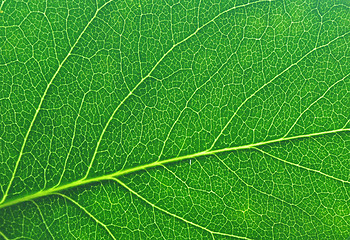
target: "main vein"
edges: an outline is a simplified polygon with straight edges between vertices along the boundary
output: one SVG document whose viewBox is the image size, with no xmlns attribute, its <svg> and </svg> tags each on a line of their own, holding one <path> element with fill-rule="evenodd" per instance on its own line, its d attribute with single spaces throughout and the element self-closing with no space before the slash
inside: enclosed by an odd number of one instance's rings
<svg viewBox="0 0 350 240">
<path fill-rule="evenodd" d="M 251 144 L 218 149 L 211 150 L 207 150 L 187 155 L 181 156 L 159 161 L 156 161 L 142 165 L 108 174 L 105 175 L 87 179 L 81 179 L 70 183 L 40 191 L 20 198 L 11 200 L 0 205 L 0 209 L 11 206 L 38 198 L 51 195 L 64 190 L 74 187 L 85 185 L 89 183 L 98 182 L 109 180 L 114 180 L 115 177 L 117 177 L 128 174 L 171 163 L 178 162 L 183 160 L 213 155 L 220 153 L 228 152 L 247 149 L 254 149 L 260 146 L 276 143 L 292 140 L 306 138 L 314 137 L 322 135 L 331 134 L 350 131 L 350 128 L 343 128 L 339 129 L 321 132 L 295 136 L 275 139 Z"/>
</svg>

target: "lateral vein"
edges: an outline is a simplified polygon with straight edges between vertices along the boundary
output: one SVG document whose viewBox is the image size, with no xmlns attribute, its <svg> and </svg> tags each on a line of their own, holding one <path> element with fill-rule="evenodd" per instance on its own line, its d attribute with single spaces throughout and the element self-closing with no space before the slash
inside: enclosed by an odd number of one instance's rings
<svg viewBox="0 0 350 240">
<path fill-rule="evenodd" d="M 66 195 L 60 193 L 56 193 L 54 194 L 62 197 L 68 200 L 73 203 L 73 204 L 77 206 L 82 210 L 97 223 L 103 227 L 109 234 L 114 240 L 116 240 L 115 236 L 112 233 L 109 229 L 106 224 L 105 224 L 99 220 L 93 215 L 77 202 L 71 198 Z"/>
<path fill-rule="evenodd" d="M 44 217 L 38 204 L 33 200 L 32 201 L 32 202 L 36 207 L 38 211 L 45 226 L 49 233 L 53 240 L 54 239 L 55 239 L 50 230 L 46 222 Z"/>
<path fill-rule="evenodd" d="M 139 194 L 128 186 L 123 182 L 120 180 L 116 178 L 111 179 L 113 180 L 120 184 L 134 195 L 141 199 L 141 200 L 145 202 L 154 208 L 158 210 L 182 221 L 191 225 L 199 228 L 208 232 L 212 234 L 225 236 L 232 237 L 240 239 L 252 240 L 249 238 L 225 233 L 213 231 L 200 225 L 183 218 L 160 207 L 152 203 Z"/>
<path fill-rule="evenodd" d="M 350 32 L 346 32 L 345 34 L 338 36 L 327 43 L 323 45 L 316 47 L 312 49 L 307 53 L 282 71 L 276 75 L 270 80 L 261 86 L 254 92 L 241 103 L 232 115 L 213 142 L 210 148 L 210 149 L 214 148 L 215 145 L 223 133 L 227 128 L 230 124 L 241 108 L 252 98 L 263 89 L 270 84 L 276 79 L 282 75 L 294 66 L 298 64 L 303 60 L 309 55 L 319 49 L 326 47 L 340 38 L 344 37 L 349 34 L 350 34 Z M 345 79 L 348 75 L 347 75 L 343 78 Z M 289 132 L 287 132 L 286 136 Z"/>
<path fill-rule="evenodd" d="M 2 236 L 5 240 L 9 240 L 9 239 L 4 233 L 0 231 L 0 236 Z"/>
<path fill-rule="evenodd" d="M 245 181 L 234 171 L 221 159 L 216 155 L 215 155 L 218 160 L 231 172 L 246 186 L 261 194 L 265 195 L 265 196 L 273 198 L 280 202 L 281 202 L 290 206 L 294 207 L 298 209 L 302 212 L 310 217 L 314 217 L 318 220 L 320 221 L 320 219 L 316 216 L 312 215 L 308 212 L 294 203 L 291 203 L 281 198 L 276 196 L 271 193 L 268 193 L 261 190 L 248 183 Z"/>
<path fill-rule="evenodd" d="M 318 170 L 306 167 L 299 164 L 287 161 L 263 150 L 259 148 L 253 147 L 255 150 L 259 151 L 263 154 L 271 157 L 279 161 L 287 164 L 290 165 L 301 168 L 302 169 L 313 172 L 320 174 L 328 178 L 330 178 L 337 181 L 344 183 L 350 184 L 350 181 L 345 180 L 335 177 L 331 175 L 329 175 Z"/>
</svg>

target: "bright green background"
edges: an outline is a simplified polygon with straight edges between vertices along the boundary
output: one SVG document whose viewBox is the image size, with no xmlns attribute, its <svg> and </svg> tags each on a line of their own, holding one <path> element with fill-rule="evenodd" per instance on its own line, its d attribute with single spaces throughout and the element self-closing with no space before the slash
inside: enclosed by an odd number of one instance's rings
<svg viewBox="0 0 350 240">
<path fill-rule="evenodd" d="M 350 4 L 348 0 L 330 1 L 303 0 L 247 1 L 204 0 L 196 1 L 116 1 L 6 0 L 1 3 L 0 24 L 0 239 L 229 239 L 236 238 L 259 239 L 343 239 L 350 237 Z"/>
</svg>

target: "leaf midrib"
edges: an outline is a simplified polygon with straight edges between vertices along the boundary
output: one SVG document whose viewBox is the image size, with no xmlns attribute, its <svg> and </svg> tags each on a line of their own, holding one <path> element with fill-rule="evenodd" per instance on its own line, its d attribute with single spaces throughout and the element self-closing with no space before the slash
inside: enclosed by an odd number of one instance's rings
<svg viewBox="0 0 350 240">
<path fill-rule="evenodd" d="M 0 205 L 0 209 L 18 204 L 24 202 L 43 197 L 52 195 L 58 192 L 72 188 L 77 187 L 91 183 L 99 182 L 109 180 L 115 180 L 115 178 L 124 175 L 129 174 L 156 167 L 172 163 L 179 162 L 183 160 L 213 155 L 226 152 L 239 151 L 237 150 L 256 149 L 260 146 L 276 143 L 299 139 L 310 138 L 330 134 L 334 134 L 344 132 L 349 132 L 350 128 L 344 128 L 340 129 L 308 134 L 289 137 L 285 137 L 251 144 L 231 147 L 211 150 L 207 150 L 199 152 L 177 157 L 172 158 L 160 161 L 154 161 L 154 162 L 123 170 L 120 170 L 116 172 L 88 179 L 82 179 L 63 185 L 56 187 L 51 188 L 44 190 L 19 198 L 8 201 Z M 346 180 L 340 179 L 310 168 L 305 168 L 300 165 L 296 165 L 285 160 L 283 162 L 311 171 L 318 173 L 335 180 L 350 184 L 350 182 Z M 276 159 L 280 160 L 279 158 Z"/>
</svg>

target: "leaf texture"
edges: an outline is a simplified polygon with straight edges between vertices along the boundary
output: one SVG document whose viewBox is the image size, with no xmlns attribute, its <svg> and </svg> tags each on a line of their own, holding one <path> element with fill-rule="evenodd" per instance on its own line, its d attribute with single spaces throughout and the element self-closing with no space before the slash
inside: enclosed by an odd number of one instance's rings
<svg viewBox="0 0 350 240">
<path fill-rule="evenodd" d="M 112 0 L 46 1 L 2 0 L 0 8 L 0 239 L 347 239 L 350 235 L 350 3 L 345 0 L 320 1 L 312 0 L 295 1 L 279 0 L 236 1 L 210 0 L 169 1 L 165 0 L 119 1 Z"/>
</svg>

